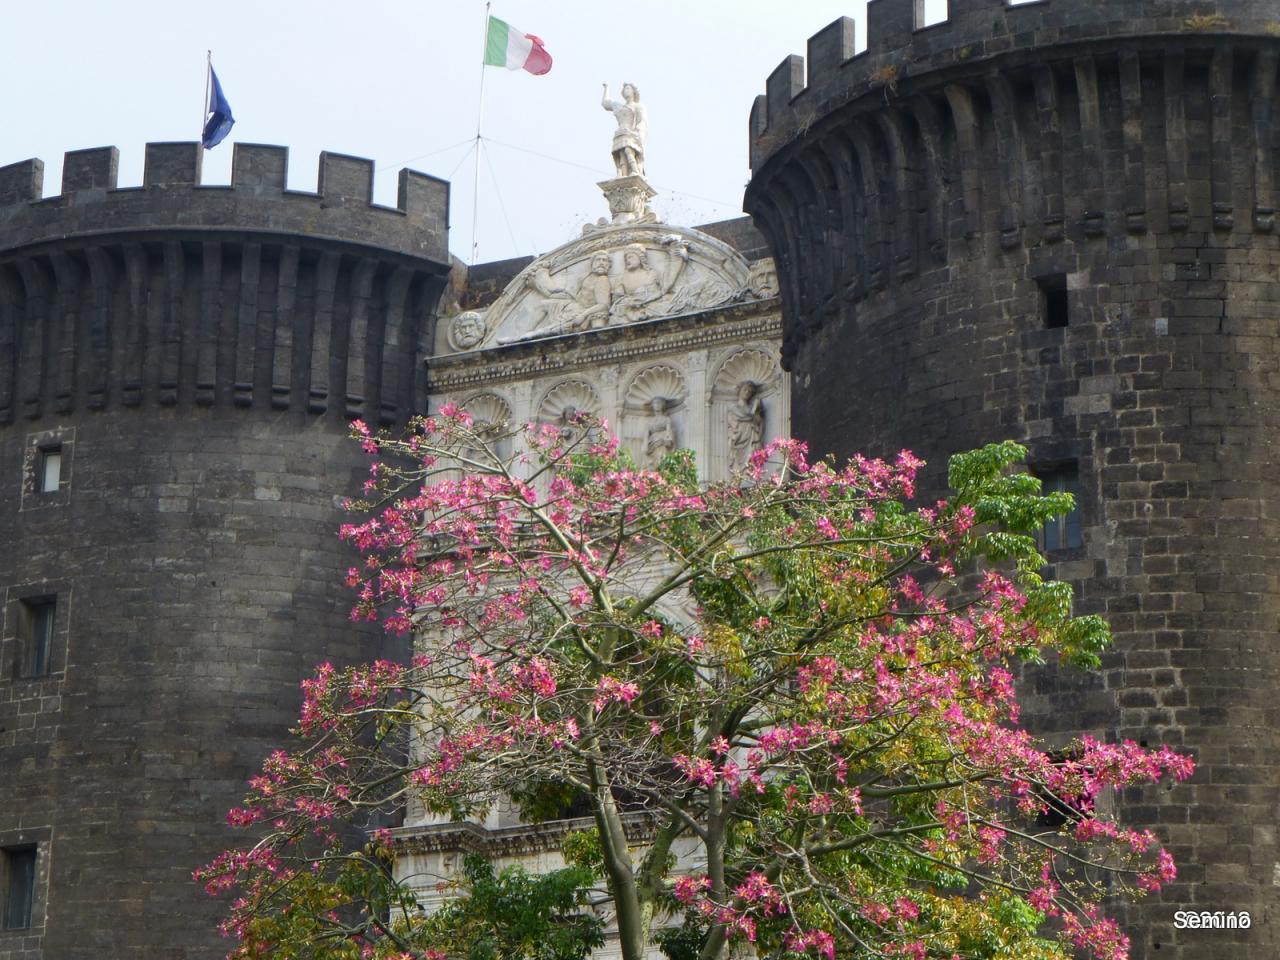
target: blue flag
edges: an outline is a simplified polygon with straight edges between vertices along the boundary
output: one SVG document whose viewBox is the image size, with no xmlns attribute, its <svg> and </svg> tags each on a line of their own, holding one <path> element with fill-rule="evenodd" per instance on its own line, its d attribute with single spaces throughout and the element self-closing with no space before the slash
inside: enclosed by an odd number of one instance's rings
<svg viewBox="0 0 1280 960">
<path fill-rule="evenodd" d="M 224 95 L 215 71 L 210 63 L 210 93 L 207 108 L 207 117 L 202 136 L 202 144 L 205 149 L 211 149 L 219 144 L 229 133 L 235 122 L 230 106 Z"/>
</svg>

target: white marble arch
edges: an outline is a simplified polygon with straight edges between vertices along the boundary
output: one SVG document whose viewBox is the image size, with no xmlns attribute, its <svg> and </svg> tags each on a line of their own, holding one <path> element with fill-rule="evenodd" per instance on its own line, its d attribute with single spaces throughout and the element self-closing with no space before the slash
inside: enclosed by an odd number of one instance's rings
<svg viewBox="0 0 1280 960">
<path fill-rule="evenodd" d="M 738 400 L 739 389 L 743 383 L 753 383 L 757 389 L 755 394 L 763 408 L 763 422 L 760 445 L 787 434 L 789 423 L 789 397 L 775 346 L 750 345 L 730 347 L 716 359 L 708 397 L 709 419 L 707 432 L 709 472 L 713 479 L 724 479 L 731 475 L 736 465 L 732 461 L 729 424 L 731 412 Z"/>
</svg>

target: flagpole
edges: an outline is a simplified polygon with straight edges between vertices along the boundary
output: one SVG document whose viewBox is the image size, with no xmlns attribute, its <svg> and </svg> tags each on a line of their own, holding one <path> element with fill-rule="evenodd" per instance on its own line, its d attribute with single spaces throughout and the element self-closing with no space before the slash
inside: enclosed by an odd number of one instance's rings
<svg viewBox="0 0 1280 960">
<path fill-rule="evenodd" d="M 472 224 L 471 263 L 475 264 L 478 253 L 477 228 L 478 208 L 478 191 L 480 175 L 480 161 L 481 135 L 484 100 L 485 64 L 485 55 L 487 51 L 487 39 L 490 16 L 490 2 L 486 2 L 485 9 L 479 93 L 476 133 L 474 146 L 475 152 L 473 191 Z"/>
<path fill-rule="evenodd" d="M 211 64 L 211 50 L 207 50 L 206 77 L 204 96 L 202 105 L 199 140 L 203 146 L 204 139 L 204 129 L 208 115 L 208 110 L 210 90 Z"/>
</svg>

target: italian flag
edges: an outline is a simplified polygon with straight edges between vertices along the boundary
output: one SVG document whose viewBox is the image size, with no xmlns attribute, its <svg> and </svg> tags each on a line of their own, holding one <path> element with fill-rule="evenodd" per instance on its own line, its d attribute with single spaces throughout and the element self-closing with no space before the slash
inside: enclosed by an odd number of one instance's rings
<svg viewBox="0 0 1280 960">
<path fill-rule="evenodd" d="M 495 17 L 489 15 L 487 30 L 484 60 L 485 65 L 502 66 L 512 70 L 522 69 L 534 75 L 544 75 L 551 69 L 552 59 L 539 38 L 531 34 L 526 34 L 518 28 Z"/>
</svg>

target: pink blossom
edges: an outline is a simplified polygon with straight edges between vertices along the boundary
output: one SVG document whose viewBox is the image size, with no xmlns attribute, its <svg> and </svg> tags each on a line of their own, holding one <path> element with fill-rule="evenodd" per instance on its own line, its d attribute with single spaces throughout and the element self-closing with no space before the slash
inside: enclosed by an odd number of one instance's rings
<svg viewBox="0 0 1280 960">
<path fill-rule="evenodd" d="M 693 902 L 702 892 L 710 887 L 710 879 L 706 874 L 701 875 L 688 875 L 677 878 L 673 885 L 673 895 L 680 902 L 687 905 Z"/>
<path fill-rule="evenodd" d="M 596 694 L 593 700 L 593 706 L 597 712 L 602 711 L 609 703 L 614 702 L 629 706 L 639 693 L 639 687 L 633 682 L 624 682 L 610 676 L 604 676 L 599 679 L 596 685 Z"/>
</svg>

